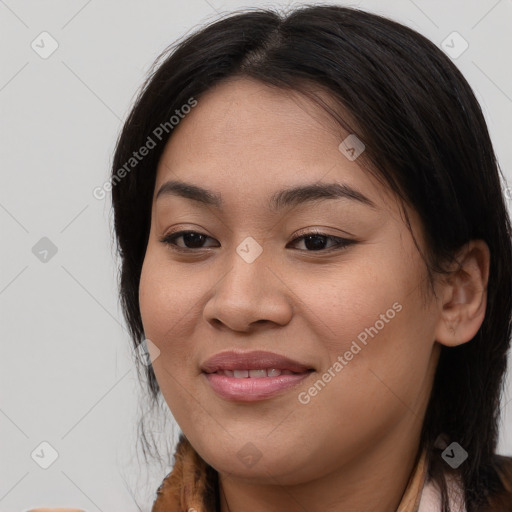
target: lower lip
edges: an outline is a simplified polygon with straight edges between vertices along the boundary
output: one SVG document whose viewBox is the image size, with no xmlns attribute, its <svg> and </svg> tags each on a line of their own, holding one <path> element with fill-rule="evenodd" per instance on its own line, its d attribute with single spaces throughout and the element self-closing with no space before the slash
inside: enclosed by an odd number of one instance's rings
<svg viewBox="0 0 512 512">
<path fill-rule="evenodd" d="M 276 377 L 246 378 L 240 378 L 230 377 L 214 373 L 209 374 L 203 373 L 213 390 L 224 399 L 235 401 L 249 402 L 263 400 L 270 398 L 282 392 L 295 386 L 309 376 L 312 372 L 288 375 L 281 375 Z"/>
</svg>

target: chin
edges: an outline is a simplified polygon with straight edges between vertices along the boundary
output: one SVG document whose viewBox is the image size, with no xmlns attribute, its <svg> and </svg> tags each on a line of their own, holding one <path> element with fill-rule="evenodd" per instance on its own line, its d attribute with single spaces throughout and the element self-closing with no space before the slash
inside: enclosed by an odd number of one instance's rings
<svg viewBox="0 0 512 512">
<path fill-rule="evenodd" d="M 305 473 L 311 473 L 310 467 L 308 454 L 303 450 L 296 450 L 296 444 L 287 448 L 281 444 L 281 449 L 274 443 L 255 442 L 247 441 L 247 434 L 242 442 L 236 442 L 230 437 L 231 442 L 226 446 L 217 443 L 213 446 L 202 446 L 200 454 L 204 460 L 218 472 L 235 478 L 239 478 L 254 484 L 275 484 L 277 480 L 281 485 L 293 485 L 300 484 L 314 477 Z"/>
</svg>

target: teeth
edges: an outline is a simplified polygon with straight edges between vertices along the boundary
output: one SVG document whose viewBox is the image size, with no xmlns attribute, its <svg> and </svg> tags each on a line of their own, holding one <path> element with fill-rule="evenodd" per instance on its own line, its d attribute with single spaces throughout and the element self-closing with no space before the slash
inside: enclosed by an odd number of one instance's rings
<svg viewBox="0 0 512 512">
<path fill-rule="evenodd" d="M 249 377 L 254 378 L 268 377 L 267 376 L 267 372 L 265 369 L 262 369 L 258 370 L 249 370 Z"/>
<path fill-rule="evenodd" d="M 282 375 L 291 375 L 294 373 L 288 370 L 270 369 L 251 369 L 249 370 L 220 370 L 217 372 L 218 374 L 236 378 L 255 378 L 272 377 L 276 377 Z"/>
</svg>

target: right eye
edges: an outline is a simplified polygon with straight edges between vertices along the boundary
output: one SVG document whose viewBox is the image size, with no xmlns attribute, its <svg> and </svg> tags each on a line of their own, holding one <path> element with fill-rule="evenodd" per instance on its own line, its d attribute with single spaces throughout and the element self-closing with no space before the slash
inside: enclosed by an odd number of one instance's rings
<svg viewBox="0 0 512 512">
<path fill-rule="evenodd" d="M 178 232 L 169 234 L 163 237 L 160 241 L 168 246 L 174 250 L 183 251 L 192 251 L 195 249 L 200 249 L 204 248 L 201 244 L 207 239 L 215 240 L 214 239 L 205 234 L 193 231 L 180 231 Z M 175 242 L 179 239 L 183 239 L 183 245 L 179 245 Z"/>
</svg>

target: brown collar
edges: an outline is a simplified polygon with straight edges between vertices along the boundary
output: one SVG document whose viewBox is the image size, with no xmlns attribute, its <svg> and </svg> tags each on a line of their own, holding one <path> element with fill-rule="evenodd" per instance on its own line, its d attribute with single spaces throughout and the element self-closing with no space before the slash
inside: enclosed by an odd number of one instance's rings
<svg viewBox="0 0 512 512">
<path fill-rule="evenodd" d="M 181 435 L 175 453 L 175 463 L 173 469 L 164 480 L 157 491 L 157 497 L 150 512 L 215 512 L 216 479 L 211 477 L 216 473 L 196 452 L 185 437 Z M 427 470 L 427 462 L 426 451 L 423 451 L 412 473 L 401 501 L 396 512 L 417 512 L 419 507 L 422 492 L 425 482 Z"/>
</svg>

